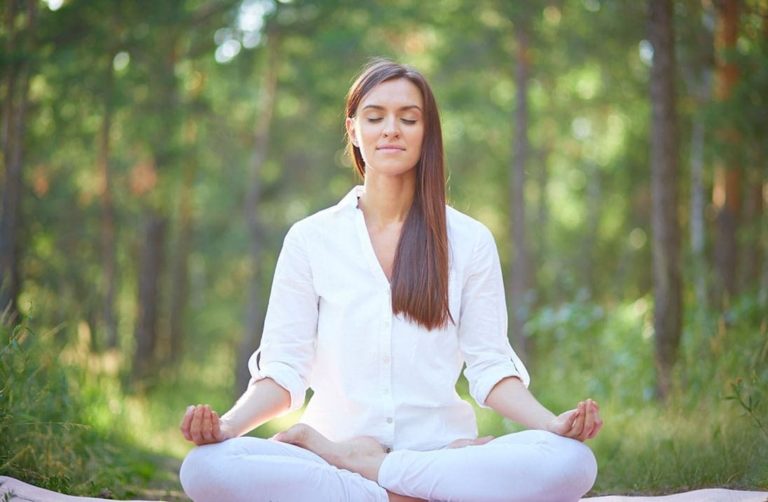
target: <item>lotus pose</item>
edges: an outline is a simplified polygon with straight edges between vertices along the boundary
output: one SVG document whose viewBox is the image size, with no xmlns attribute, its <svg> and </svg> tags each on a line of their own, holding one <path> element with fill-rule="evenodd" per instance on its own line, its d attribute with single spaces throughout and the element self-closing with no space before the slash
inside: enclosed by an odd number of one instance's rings
<svg viewBox="0 0 768 502">
<path fill-rule="evenodd" d="M 483 224 L 446 205 L 441 126 L 435 98 L 425 78 L 413 68 L 385 60 L 375 60 L 362 70 L 346 99 L 346 127 L 349 153 L 364 183 L 352 189 L 339 203 L 295 223 L 288 231 L 276 267 L 260 349 L 248 360 L 252 378 L 243 396 L 221 417 L 206 405 L 189 406 L 180 427 L 185 438 L 197 445 L 184 460 L 180 475 L 184 491 L 195 501 L 444 501 L 576 501 L 591 488 L 596 477 L 596 460 L 584 441 L 595 436 L 602 426 L 597 404 L 589 398 L 558 416 L 548 410 L 528 391 L 529 375 L 507 340 L 507 317 L 501 268 L 493 235 Z M 458 396 L 455 386 L 463 367 L 472 399 L 529 429 L 499 437 L 479 437 L 472 407 Z M 279 415 L 303 406 L 308 386 L 315 391 L 299 423 L 270 439 L 240 436 Z"/>
</svg>

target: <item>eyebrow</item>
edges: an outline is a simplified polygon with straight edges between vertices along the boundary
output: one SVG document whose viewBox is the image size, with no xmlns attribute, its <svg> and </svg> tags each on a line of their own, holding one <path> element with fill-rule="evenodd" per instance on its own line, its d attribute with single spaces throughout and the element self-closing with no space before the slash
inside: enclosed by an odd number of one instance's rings
<svg viewBox="0 0 768 502">
<path fill-rule="evenodd" d="M 363 107 L 363 110 L 370 109 L 384 110 L 385 108 L 383 106 L 372 104 L 370 104 Z M 420 111 L 422 111 L 420 107 L 417 105 L 407 105 L 399 108 L 398 110 L 403 110 L 416 109 Z"/>
</svg>

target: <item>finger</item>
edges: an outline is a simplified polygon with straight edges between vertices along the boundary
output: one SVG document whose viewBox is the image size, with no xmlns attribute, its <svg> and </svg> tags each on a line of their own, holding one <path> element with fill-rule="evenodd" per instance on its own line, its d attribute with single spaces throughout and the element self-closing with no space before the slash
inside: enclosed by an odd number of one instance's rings
<svg viewBox="0 0 768 502">
<path fill-rule="evenodd" d="M 597 403 L 593 402 L 593 404 L 595 411 L 595 415 L 594 426 L 590 437 L 595 437 L 601 428 L 603 424 L 603 422 L 600 416 L 599 407 L 598 409 Z"/>
<path fill-rule="evenodd" d="M 494 436 L 490 435 L 486 436 L 484 436 L 474 440 L 473 444 L 477 445 L 481 445 L 486 444 L 494 440 L 495 438 Z"/>
<path fill-rule="evenodd" d="M 567 432 L 569 435 L 574 431 L 576 427 L 576 423 L 580 416 L 582 416 L 583 412 L 582 408 L 581 403 L 579 403 L 568 421 L 568 427 Z"/>
<path fill-rule="evenodd" d="M 191 438 L 189 434 L 189 428 L 191 423 L 193 411 L 194 411 L 194 406 L 189 405 L 186 410 L 180 425 L 180 430 L 183 435 L 185 439 L 190 440 Z"/>
<path fill-rule="evenodd" d="M 468 445 L 470 440 L 466 439 L 458 439 L 453 441 L 446 447 L 449 449 L 455 449 L 462 448 Z"/>
<path fill-rule="evenodd" d="M 575 422 L 579 417 L 581 414 L 580 409 L 577 407 L 576 409 L 572 410 L 570 416 L 568 417 L 567 424 L 567 431 L 570 431 L 574 426 Z"/>
<path fill-rule="evenodd" d="M 208 443 L 213 442 L 212 425 L 212 419 L 210 407 L 206 404 L 203 408 L 203 416 L 202 427 L 201 431 L 203 439 Z"/>
<path fill-rule="evenodd" d="M 601 429 L 603 425 L 603 421 L 602 420 L 598 418 L 595 423 L 595 427 L 590 435 L 590 439 L 595 437 Z"/>
<path fill-rule="evenodd" d="M 190 428 L 190 434 L 192 441 L 199 445 L 203 444 L 203 440 L 201 432 L 202 431 L 203 411 L 202 405 L 199 404 L 195 407 L 192 418 Z"/>
<path fill-rule="evenodd" d="M 591 399 L 588 399 L 585 406 L 586 410 L 585 418 L 584 423 L 584 427 L 582 433 L 578 438 L 583 441 L 588 439 L 594 428 L 597 411 L 594 407 Z"/>
<path fill-rule="evenodd" d="M 576 438 L 580 437 L 583 432 L 586 412 L 584 402 L 580 402 L 578 406 L 578 416 L 574 421 L 572 427 L 567 436 L 572 438 Z"/>
</svg>

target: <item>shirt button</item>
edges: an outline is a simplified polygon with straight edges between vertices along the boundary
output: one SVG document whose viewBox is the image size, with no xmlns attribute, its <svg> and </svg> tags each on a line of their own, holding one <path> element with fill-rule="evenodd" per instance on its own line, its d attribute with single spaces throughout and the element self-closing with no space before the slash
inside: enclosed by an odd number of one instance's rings
<svg viewBox="0 0 768 502">
<path fill-rule="evenodd" d="M 390 363 L 390 359 L 391 360 L 389 356 L 384 356 L 383 359 L 383 363 L 388 365 Z"/>
<path fill-rule="evenodd" d="M 391 417 L 387 417 L 386 420 L 387 423 L 390 424 L 393 422 L 393 418 Z"/>
</svg>

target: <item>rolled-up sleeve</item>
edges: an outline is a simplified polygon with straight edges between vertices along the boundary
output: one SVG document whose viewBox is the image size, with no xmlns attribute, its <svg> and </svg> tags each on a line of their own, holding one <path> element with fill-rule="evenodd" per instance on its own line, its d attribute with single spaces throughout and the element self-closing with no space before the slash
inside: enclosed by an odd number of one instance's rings
<svg viewBox="0 0 768 502">
<path fill-rule="evenodd" d="M 512 376 L 519 377 L 525 385 L 529 386 L 530 378 L 525 367 L 510 345 L 507 335 L 507 314 L 502 273 L 497 248 L 492 234 L 485 226 L 481 226 L 477 236 L 471 258 L 466 269 L 464 284 L 462 290 L 462 302 L 459 325 L 459 339 L 460 347 L 466 363 L 465 375 L 469 383 L 470 394 L 480 406 L 486 407 L 485 402 L 492 388 L 503 378 Z"/>
<path fill-rule="evenodd" d="M 318 299 L 313 284 L 311 267 L 306 244 L 301 234 L 299 224 L 294 224 L 287 234 L 277 262 L 267 310 L 260 349 L 250 357 L 248 365 L 252 377 L 251 383 L 269 377 L 289 392 L 291 402 L 289 410 L 295 410 L 303 405 L 313 362 L 315 351 L 318 313 Z"/>
</svg>

